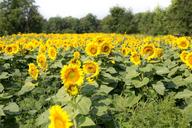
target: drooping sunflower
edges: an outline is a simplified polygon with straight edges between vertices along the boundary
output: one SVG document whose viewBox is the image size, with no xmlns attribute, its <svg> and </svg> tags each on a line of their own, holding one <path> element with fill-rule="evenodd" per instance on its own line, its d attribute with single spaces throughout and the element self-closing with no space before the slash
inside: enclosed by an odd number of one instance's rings
<svg viewBox="0 0 192 128">
<path fill-rule="evenodd" d="M 77 51 L 73 53 L 73 55 L 75 59 L 79 59 L 80 57 L 80 53 Z"/>
<path fill-rule="evenodd" d="M 50 114 L 49 118 L 51 122 L 50 123 L 48 128 L 69 128 L 73 125 L 67 112 L 63 110 L 62 110 L 61 106 L 57 105 L 53 106 L 49 109 Z"/>
<path fill-rule="evenodd" d="M 149 60 L 155 57 L 155 46 L 152 44 L 146 44 L 141 48 L 141 52 L 140 52 L 142 56 L 146 58 L 148 60 Z"/>
<path fill-rule="evenodd" d="M 56 59 L 57 55 L 57 51 L 55 47 L 51 46 L 48 48 L 48 54 L 49 58 L 53 61 Z"/>
<path fill-rule="evenodd" d="M 90 43 L 86 45 L 85 51 L 87 55 L 92 56 L 97 56 L 99 53 L 99 47 L 97 43 Z"/>
<path fill-rule="evenodd" d="M 39 72 L 39 71 L 35 64 L 33 63 L 28 64 L 29 67 L 28 72 L 31 77 L 35 80 L 37 80 Z"/>
<path fill-rule="evenodd" d="M 71 85 L 76 85 L 81 86 L 83 84 L 84 80 L 84 75 L 82 70 L 78 65 L 70 64 L 68 65 L 63 66 L 62 70 L 61 71 L 61 76 L 60 76 L 63 83 L 66 88 L 67 88 Z"/>
<path fill-rule="evenodd" d="M 100 52 L 103 54 L 109 55 L 111 52 L 112 48 L 112 44 L 108 42 L 104 42 L 100 44 Z"/>
<path fill-rule="evenodd" d="M 192 52 L 191 52 L 187 54 L 185 64 L 186 62 L 186 65 L 190 67 L 192 70 Z"/>
<path fill-rule="evenodd" d="M 177 44 L 180 49 L 187 49 L 189 46 L 189 41 L 184 37 L 180 37 L 179 39 L 178 37 Z"/>
<path fill-rule="evenodd" d="M 47 69 L 47 64 L 46 55 L 42 53 L 38 55 L 36 60 L 38 65 L 43 71 Z"/>
<path fill-rule="evenodd" d="M 78 93 L 79 92 L 78 87 L 77 85 L 68 85 L 70 86 L 66 88 L 67 93 L 72 96 L 76 96 Z"/>
<path fill-rule="evenodd" d="M 185 63 L 186 62 L 186 58 L 189 52 L 187 51 L 182 51 L 182 53 L 180 55 L 180 59 Z"/>
<path fill-rule="evenodd" d="M 132 52 L 130 57 L 130 61 L 136 65 L 140 65 L 141 64 L 140 55 L 140 54 L 136 52 Z"/>
<path fill-rule="evenodd" d="M 99 73 L 99 69 L 100 71 L 98 63 L 97 63 L 93 61 L 89 60 L 85 62 L 83 66 L 83 70 L 85 73 L 86 74 L 90 76 L 88 77 L 94 77 L 98 75 Z"/>
</svg>

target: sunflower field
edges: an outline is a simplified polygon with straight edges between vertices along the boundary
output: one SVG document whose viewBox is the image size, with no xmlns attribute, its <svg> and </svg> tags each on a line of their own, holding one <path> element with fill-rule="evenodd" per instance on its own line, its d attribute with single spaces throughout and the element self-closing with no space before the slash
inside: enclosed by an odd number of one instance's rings
<svg viewBox="0 0 192 128">
<path fill-rule="evenodd" d="M 20 34 L 0 37 L 0 128 L 79 128 L 83 127 L 88 128 L 187 128 L 192 127 L 192 52 L 192 37 L 177 37 L 169 35 L 163 36 L 130 35 L 122 34 L 113 34 L 91 33 L 89 34 Z"/>
</svg>

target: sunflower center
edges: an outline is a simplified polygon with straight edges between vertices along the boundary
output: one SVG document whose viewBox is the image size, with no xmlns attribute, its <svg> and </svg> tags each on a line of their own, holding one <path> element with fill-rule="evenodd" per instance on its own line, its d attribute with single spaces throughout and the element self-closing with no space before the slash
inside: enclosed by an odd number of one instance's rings
<svg viewBox="0 0 192 128">
<path fill-rule="evenodd" d="M 183 41 L 183 43 L 182 41 L 180 45 L 183 47 L 186 47 L 187 46 L 186 42 Z"/>
<path fill-rule="evenodd" d="M 12 52 L 12 47 L 8 47 L 7 51 L 8 49 L 8 52 Z"/>
<path fill-rule="evenodd" d="M 109 51 L 109 47 L 108 46 L 104 46 L 103 48 L 103 52 L 108 52 Z"/>
<path fill-rule="evenodd" d="M 89 65 L 87 68 L 88 72 L 91 73 L 95 73 L 96 71 L 96 69 L 94 65 Z"/>
<path fill-rule="evenodd" d="M 75 69 L 70 69 L 70 70 L 66 75 L 67 81 L 69 81 L 71 83 L 75 82 L 79 79 L 80 75 L 78 73 Z"/>
<path fill-rule="evenodd" d="M 147 47 L 145 48 L 144 49 L 144 54 L 150 56 L 154 53 L 154 51 L 152 47 Z"/>
<path fill-rule="evenodd" d="M 92 47 L 90 51 L 92 54 L 96 54 L 97 53 L 97 49 Z"/>
</svg>

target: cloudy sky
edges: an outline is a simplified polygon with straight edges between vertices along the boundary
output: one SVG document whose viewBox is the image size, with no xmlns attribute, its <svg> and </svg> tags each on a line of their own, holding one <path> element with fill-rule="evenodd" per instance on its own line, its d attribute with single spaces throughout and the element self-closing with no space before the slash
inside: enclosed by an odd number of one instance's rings
<svg viewBox="0 0 192 128">
<path fill-rule="evenodd" d="M 84 16 L 88 13 L 91 13 L 95 15 L 100 19 L 109 14 L 109 9 L 112 7 L 117 5 L 120 6 L 124 7 L 128 9 L 131 9 L 134 13 L 141 12 L 149 10 L 153 10 L 156 6 L 165 7 L 166 7 L 171 4 L 171 0 L 35 0 L 37 5 L 39 6 L 39 10 L 42 15 L 47 18 L 55 16 L 60 16 L 64 17 L 67 16 L 71 16 L 75 17 L 80 18 Z"/>
</svg>

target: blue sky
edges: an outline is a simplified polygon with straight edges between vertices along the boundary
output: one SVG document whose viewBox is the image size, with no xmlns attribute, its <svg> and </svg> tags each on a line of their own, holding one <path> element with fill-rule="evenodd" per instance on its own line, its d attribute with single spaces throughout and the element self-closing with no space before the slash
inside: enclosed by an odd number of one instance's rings
<svg viewBox="0 0 192 128">
<path fill-rule="evenodd" d="M 134 13 L 141 12 L 149 10 L 153 10 L 155 7 L 159 6 L 164 8 L 165 7 L 169 6 L 171 2 L 171 0 L 35 0 L 37 5 L 39 6 L 39 10 L 42 15 L 46 18 L 52 17 L 55 16 L 59 16 L 63 17 L 67 16 L 71 16 L 75 17 L 80 18 L 84 16 L 88 13 L 91 13 L 95 15 L 100 19 L 104 17 L 109 14 L 109 9 L 112 7 L 117 5 L 120 6 L 124 7 L 128 9 L 131 9 Z"/>
</svg>

